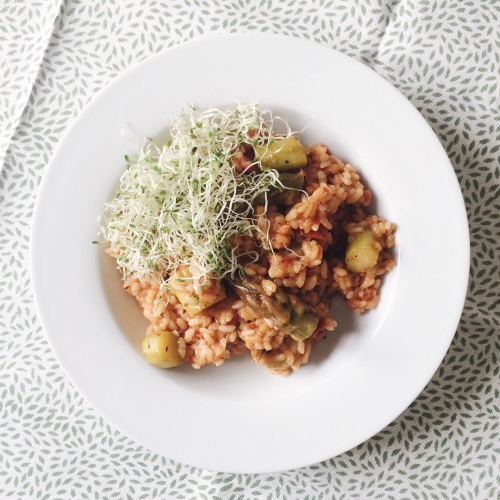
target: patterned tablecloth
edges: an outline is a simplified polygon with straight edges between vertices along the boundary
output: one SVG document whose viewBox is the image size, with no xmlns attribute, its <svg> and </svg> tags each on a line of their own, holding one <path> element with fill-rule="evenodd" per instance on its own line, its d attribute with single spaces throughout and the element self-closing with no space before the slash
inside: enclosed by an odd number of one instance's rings
<svg viewBox="0 0 500 500">
<path fill-rule="evenodd" d="M 500 98 L 500 2 L 494 0 L 180 0 L 101 1 L 93 0 L 8 0 L 0 5 L 0 159 L 4 164 L 0 179 L 0 498 L 29 499 L 142 499 L 163 498 L 186 499 L 314 499 L 318 498 L 445 499 L 500 499 L 500 405 L 499 401 L 500 247 Z M 174 462 L 154 454 L 114 430 L 93 411 L 68 382 L 48 346 L 36 316 L 31 293 L 28 260 L 30 225 L 36 193 L 46 165 L 65 129 L 96 92 L 131 65 L 156 52 L 188 40 L 225 32 L 266 31 L 309 39 L 343 52 L 370 66 L 397 87 L 419 109 L 444 145 L 458 176 L 467 207 L 471 230 L 472 264 L 469 291 L 459 329 L 444 362 L 419 398 L 394 422 L 370 440 L 343 455 L 307 468 L 276 474 L 248 475 L 213 473 Z"/>
</svg>

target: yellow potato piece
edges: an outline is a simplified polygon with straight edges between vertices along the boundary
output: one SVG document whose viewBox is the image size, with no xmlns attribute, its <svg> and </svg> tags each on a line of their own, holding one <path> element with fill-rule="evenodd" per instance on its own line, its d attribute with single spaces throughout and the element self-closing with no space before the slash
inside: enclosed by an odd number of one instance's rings
<svg viewBox="0 0 500 500">
<path fill-rule="evenodd" d="M 354 234 L 348 245 L 345 256 L 345 261 L 348 268 L 350 270 L 357 273 L 363 273 L 368 271 L 376 265 L 378 261 L 380 250 L 380 245 L 375 241 L 373 233 L 369 230 L 364 232 Z"/>
<path fill-rule="evenodd" d="M 188 315 L 193 317 L 205 309 L 224 299 L 226 296 L 225 290 L 220 280 L 216 280 L 211 278 L 207 278 L 206 287 L 201 289 L 201 294 L 197 294 L 191 289 L 186 288 L 186 284 L 192 279 L 192 275 L 188 267 L 182 267 L 174 272 L 168 286 L 170 291 L 176 296 L 179 301 L 184 307 Z"/>
<path fill-rule="evenodd" d="M 261 161 L 262 166 L 282 171 L 292 170 L 305 167 L 307 163 L 307 159 L 304 146 L 300 143 L 299 139 L 293 136 L 283 139 L 279 139 L 266 146 L 255 146 L 255 155 L 256 159 Z"/>
<path fill-rule="evenodd" d="M 221 284 L 221 288 L 218 294 L 214 298 L 213 296 L 209 299 L 205 300 L 203 296 L 199 297 L 192 297 L 190 295 L 184 303 L 178 295 L 179 300 L 185 307 L 187 313 L 192 317 L 196 316 L 197 314 L 211 306 L 219 302 L 225 298 L 226 294 L 223 286 Z"/>
<path fill-rule="evenodd" d="M 180 365 L 183 361 L 178 352 L 178 336 L 172 332 L 164 331 L 166 332 L 157 332 L 147 335 L 142 342 L 142 352 L 147 362 L 152 365 L 159 368 L 166 369 Z"/>
</svg>

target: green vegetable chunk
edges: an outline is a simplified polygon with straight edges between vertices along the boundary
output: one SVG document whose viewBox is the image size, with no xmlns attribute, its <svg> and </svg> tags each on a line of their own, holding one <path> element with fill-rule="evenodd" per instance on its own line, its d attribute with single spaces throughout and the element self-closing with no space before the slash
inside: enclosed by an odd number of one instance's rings
<svg viewBox="0 0 500 500">
<path fill-rule="evenodd" d="M 318 325 L 319 320 L 318 315 L 311 311 L 305 311 L 303 314 L 299 315 L 292 312 L 291 329 L 291 334 L 302 339 L 307 339 L 313 334 L 316 329 Z"/>
<path fill-rule="evenodd" d="M 357 233 L 350 237 L 350 241 L 346 250 L 345 259 L 346 264 L 349 270 L 358 273 L 363 273 L 368 271 L 376 265 L 378 261 L 380 250 L 380 245 L 376 242 L 372 231 L 366 231 L 361 233 Z"/>
<path fill-rule="evenodd" d="M 262 193 L 256 197 L 254 203 L 257 205 L 264 205 L 267 197 L 268 203 L 279 205 L 290 205 L 294 203 L 299 193 L 303 186 L 304 180 L 304 175 L 301 173 L 287 173 L 279 173 L 279 181 L 283 184 L 283 188 L 278 187 L 272 188 L 266 193 Z"/>
<path fill-rule="evenodd" d="M 157 332 L 147 335 L 142 342 L 142 352 L 147 362 L 156 367 L 163 369 L 168 369 L 180 365 L 183 361 L 178 352 L 178 336 L 171 332 L 166 331 L 164 332 Z"/>
<path fill-rule="evenodd" d="M 255 158 L 260 161 L 262 166 L 274 169 L 280 171 L 287 171 L 301 168 L 306 166 L 307 162 L 306 152 L 304 147 L 296 137 L 292 136 L 283 139 L 277 139 L 266 146 L 255 146 Z"/>
<path fill-rule="evenodd" d="M 238 296 L 252 307 L 264 317 L 271 319 L 274 323 L 284 334 L 293 336 L 294 338 L 304 340 L 308 338 L 313 334 L 317 327 L 319 320 L 318 316 L 313 309 L 293 294 L 289 293 L 278 287 L 275 293 L 270 297 L 266 295 L 260 283 L 259 278 L 241 278 L 234 283 L 234 290 Z"/>
</svg>

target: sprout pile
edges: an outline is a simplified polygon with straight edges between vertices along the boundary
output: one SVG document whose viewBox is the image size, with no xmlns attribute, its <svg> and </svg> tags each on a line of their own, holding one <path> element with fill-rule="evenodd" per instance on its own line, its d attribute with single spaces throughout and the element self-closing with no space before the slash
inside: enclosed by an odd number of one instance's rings
<svg viewBox="0 0 500 500">
<path fill-rule="evenodd" d="M 127 167 L 120 179 L 120 185 L 115 197 L 106 207 L 101 232 L 118 257 L 117 262 L 124 279 L 129 276 L 152 279 L 164 285 L 173 271 L 184 264 L 196 269 L 195 279 L 210 276 L 217 279 L 234 276 L 238 269 L 237 248 L 231 243 L 237 235 L 259 235 L 263 248 L 271 248 L 268 237 L 253 217 L 253 202 L 258 196 L 272 188 L 279 189 L 281 185 L 277 171 L 263 166 L 257 159 L 243 172 L 236 171 L 232 158 L 244 143 L 254 147 L 267 146 L 282 135 L 273 133 L 273 119 L 269 112 L 262 112 L 254 102 L 225 111 L 211 109 L 197 116 L 195 109 L 172 119 L 169 142 L 161 147 L 149 140 L 145 143 L 136 159 L 126 157 Z M 259 256 L 254 250 L 246 259 L 255 262 Z"/>
</svg>

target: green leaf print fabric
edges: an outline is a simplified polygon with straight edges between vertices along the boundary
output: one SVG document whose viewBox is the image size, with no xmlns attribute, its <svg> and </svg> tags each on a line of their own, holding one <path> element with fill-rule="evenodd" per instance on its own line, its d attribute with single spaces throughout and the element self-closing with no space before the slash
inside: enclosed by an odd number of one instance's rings
<svg viewBox="0 0 500 500">
<path fill-rule="evenodd" d="M 178 0 L 65 0 L 5 1 L 0 7 L 0 164 L 0 321 L 0 498 L 5 499 L 258 499 L 389 499 L 398 500 L 443 499 L 500 499 L 500 384 L 499 379 L 500 325 L 500 2 L 493 0 Z M 155 455 L 112 428 L 82 399 L 63 374 L 48 345 L 34 310 L 28 265 L 30 228 L 36 193 L 49 158 L 68 125 L 100 89 L 133 64 L 161 50 L 195 38 L 244 31 L 261 31 L 308 39 L 340 51 L 368 65 L 397 87 L 419 110 L 443 144 L 458 177 L 467 208 L 471 235 L 471 278 L 463 316 L 449 352 L 430 383 L 411 406 L 382 432 L 347 453 L 310 467 L 276 474 L 243 475 L 208 472 Z"/>
</svg>

